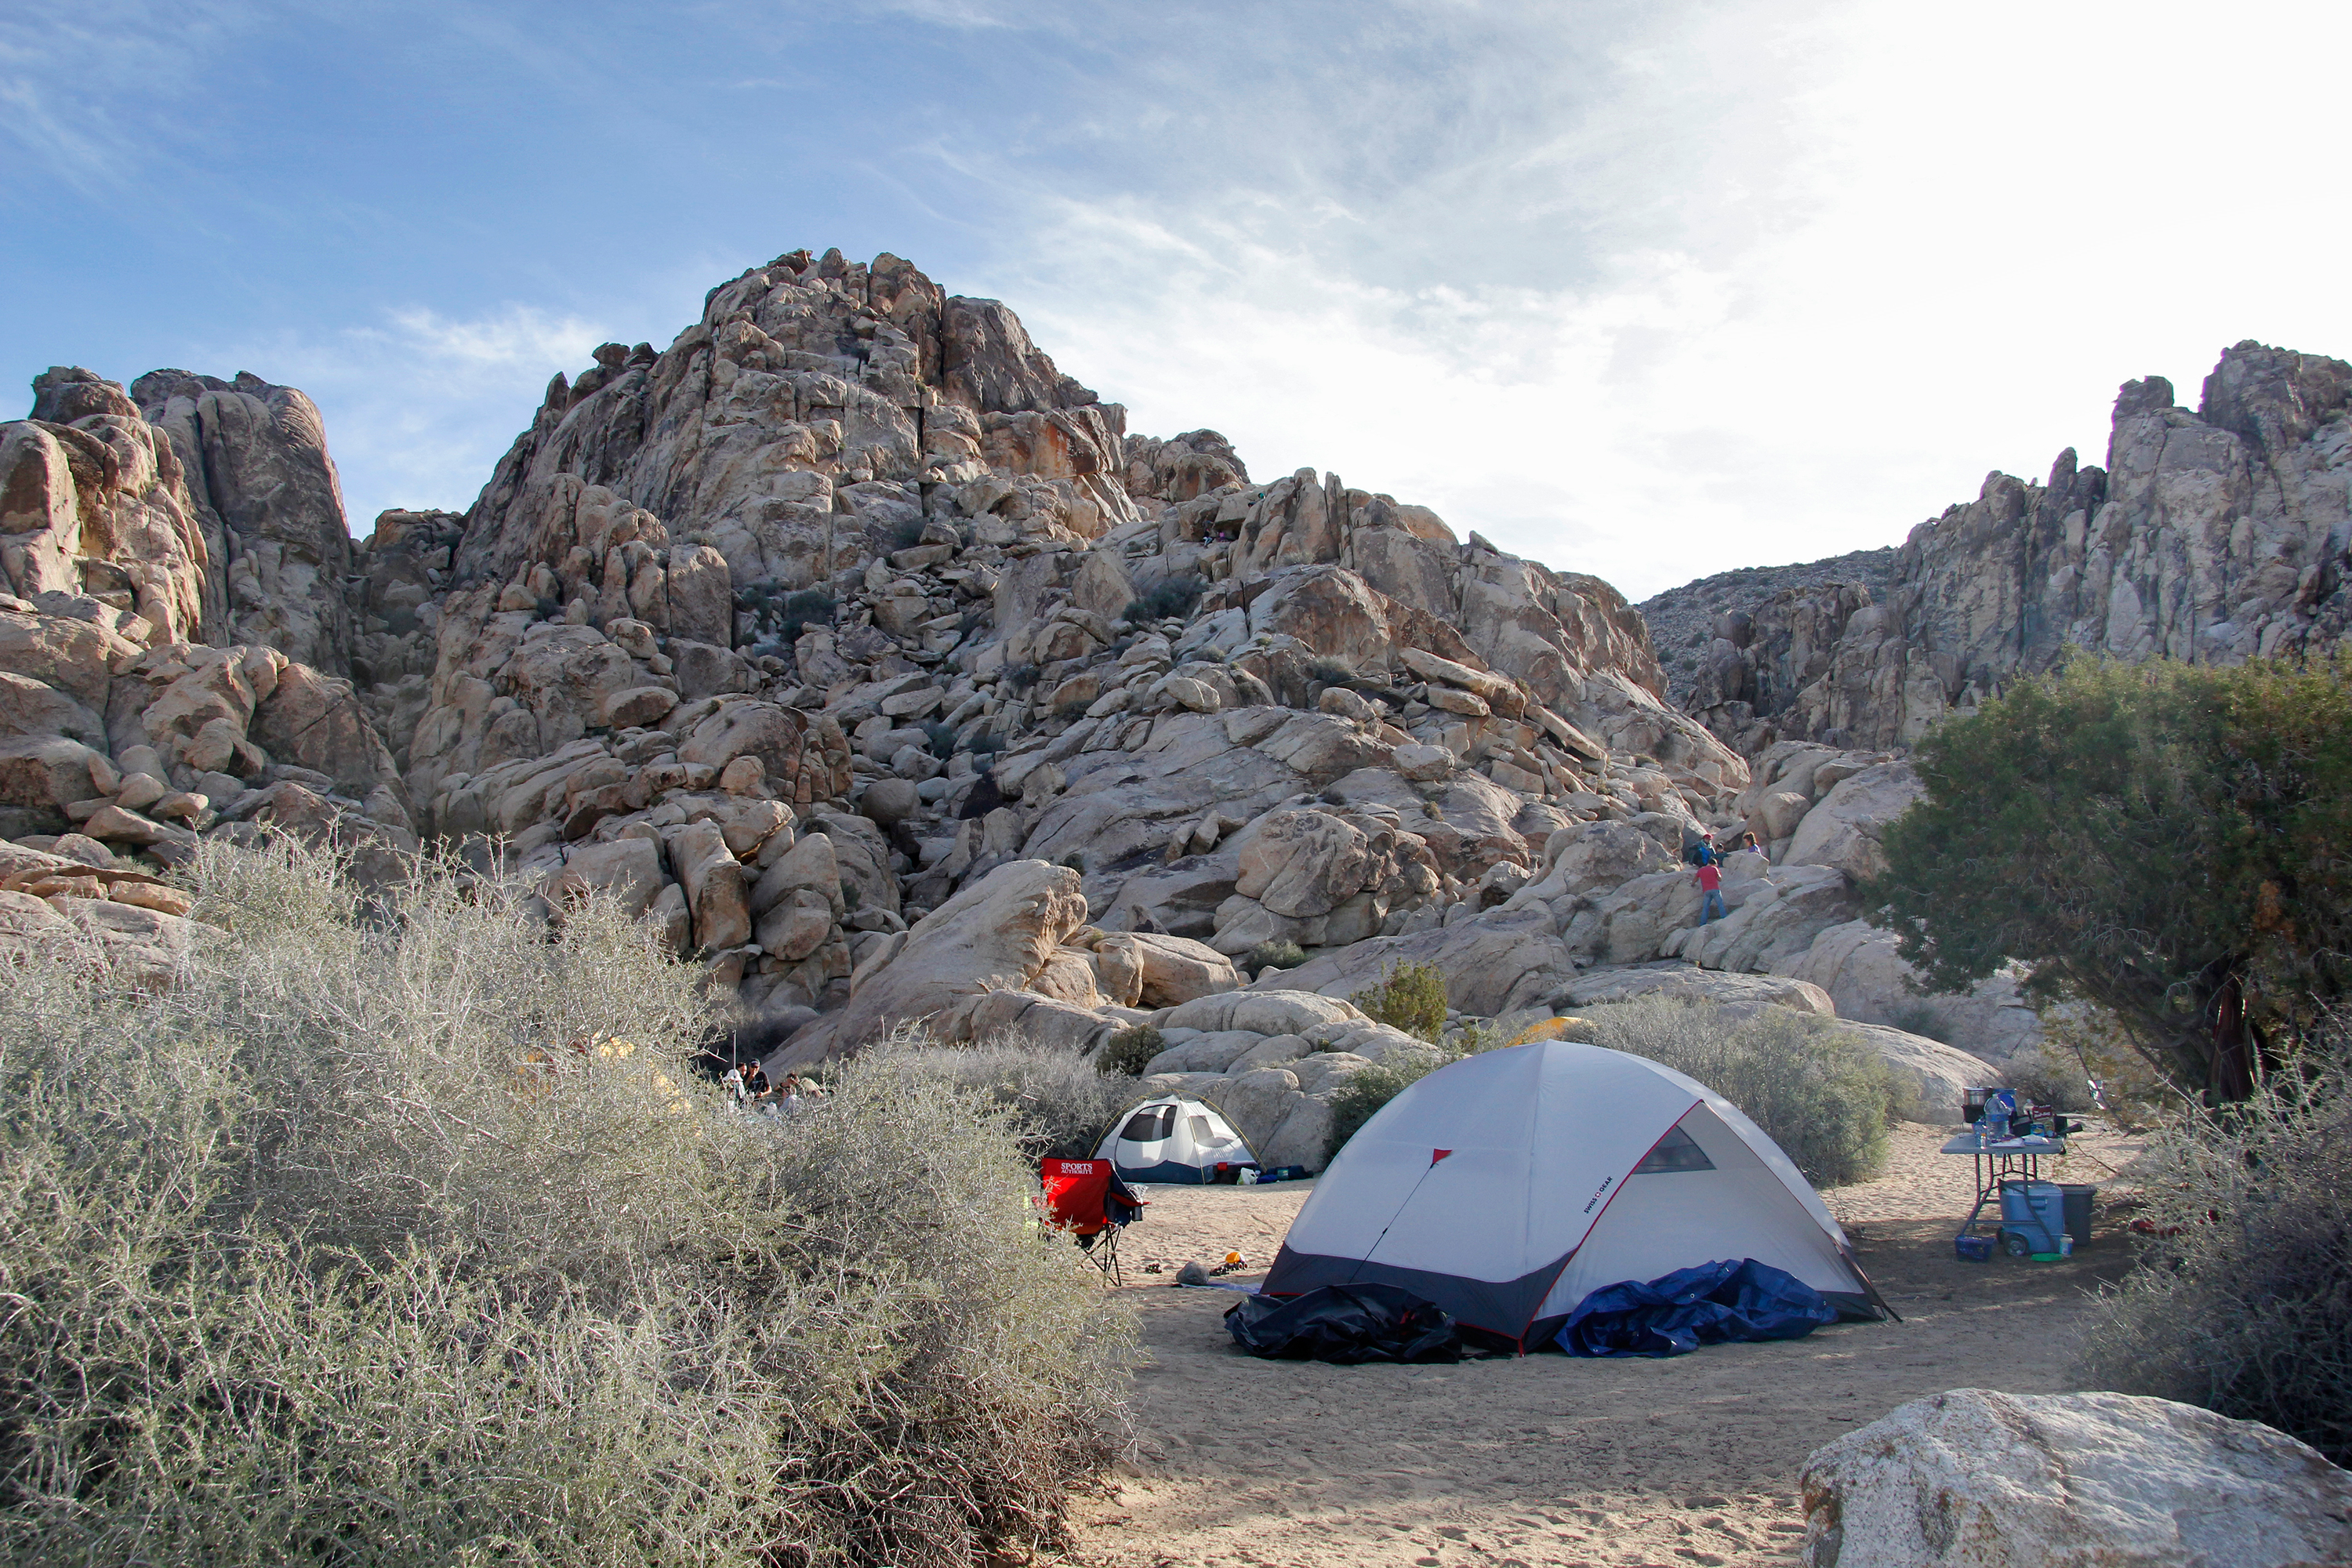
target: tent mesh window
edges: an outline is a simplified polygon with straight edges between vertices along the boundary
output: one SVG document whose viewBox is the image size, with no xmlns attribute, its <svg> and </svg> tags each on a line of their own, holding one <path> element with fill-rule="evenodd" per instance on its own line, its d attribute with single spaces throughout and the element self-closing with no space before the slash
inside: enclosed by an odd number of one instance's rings
<svg viewBox="0 0 2352 1568">
<path fill-rule="evenodd" d="M 1633 1175 L 1708 1171 L 1717 1167 L 1693 1138 L 1677 1124 L 1667 1132 L 1633 1170 Z"/>
<path fill-rule="evenodd" d="M 1168 1137 L 1172 1131 L 1177 1109 L 1171 1104 L 1142 1110 L 1132 1116 L 1121 1131 L 1122 1140 L 1138 1142 L 1154 1142 Z"/>
</svg>

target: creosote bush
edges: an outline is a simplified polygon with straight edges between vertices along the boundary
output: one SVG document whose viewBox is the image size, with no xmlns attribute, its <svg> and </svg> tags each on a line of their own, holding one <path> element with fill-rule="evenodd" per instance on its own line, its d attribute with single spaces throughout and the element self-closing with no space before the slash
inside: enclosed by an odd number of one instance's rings
<svg viewBox="0 0 2352 1568">
<path fill-rule="evenodd" d="M 1447 1003 L 1444 974 L 1434 963 L 1409 963 L 1383 969 L 1380 984 L 1350 995 L 1350 1002 L 1372 1018 L 1434 1045 L 1439 1044 L 1445 1021 Z"/>
<path fill-rule="evenodd" d="M 2352 1074 L 2338 1043 L 2329 1062 L 2302 1058 L 2259 1079 L 2247 1100 L 2220 1110 L 2190 1106 L 2158 1129 L 2132 1169 L 2146 1202 L 2140 1213 L 2160 1237 L 2126 1279 L 2098 1301 L 2077 1370 L 2083 1386 L 2165 1397 L 2274 1426 L 2311 1444 L 2339 1465 L 2352 1464 Z"/>
<path fill-rule="evenodd" d="M 1138 1025 L 1114 1033 L 1097 1052 L 1095 1061 L 1097 1071 L 1106 1076 L 1131 1079 L 1140 1075 L 1148 1063 L 1167 1047 L 1160 1030 L 1147 1025 Z"/>
<path fill-rule="evenodd" d="M 830 624 L 835 609 L 835 600 L 830 592 L 819 588 L 795 591 L 782 598 L 780 607 L 779 637 L 787 643 L 795 642 L 810 624 L 819 623 Z"/>
<path fill-rule="evenodd" d="M 1195 575 L 1181 575 L 1162 579 L 1143 591 L 1125 607 L 1124 618 L 1138 625 L 1168 619 L 1189 617 L 1209 587 L 1206 580 Z"/>
<path fill-rule="evenodd" d="M 1948 1044 L 1948 1030 L 1937 1010 L 1925 1001 L 1914 1001 L 1897 1008 L 1889 1021 L 1892 1026 L 1910 1034 Z"/>
<path fill-rule="evenodd" d="M 1425 1052 L 1395 1051 L 1382 1060 L 1357 1070 L 1331 1095 L 1332 1125 L 1327 1147 L 1327 1159 L 1335 1155 L 1378 1111 L 1406 1089 L 1436 1069 L 1460 1058 L 1457 1054 L 1433 1047 Z"/>
<path fill-rule="evenodd" d="M 1251 949 L 1243 962 L 1243 968 L 1254 974 L 1266 968 L 1287 969 L 1298 967 L 1307 960 L 1305 951 L 1297 942 L 1286 940 L 1274 940 L 1262 942 Z"/>
<path fill-rule="evenodd" d="M 1753 1121 L 1817 1187 L 1868 1180 L 1883 1168 L 1897 1092 L 1889 1070 L 1862 1036 L 1832 1021 L 1780 1006 L 1763 1006 L 1743 1018 L 1703 999 L 1654 995 L 1590 1010 L 1586 1015 L 1603 1046 L 1657 1061 L 1717 1091 Z"/>
<path fill-rule="evenodd" d="M 856 1058 L 876 1067 L 887 1062 L 892 1071 L 942 1081 L 996 1108 L 1027 1159 L 1091 1157 L 1111 1119 L 1139 1093 L 1132 1069 L 1114 1070 L 1098 1061 L 1013 1035 L 965 1046 L 940 1045 L 920 1024 L 902 1025 Z"/>
<path fill-rule="evenodd" d="M 1318 657 L 1309 661 L 1306 672 L 1308 680 L 1329 686 L 1344 686 L 1354 679 L 1356 673 L 1352 668 L 1339 659 L 1328 657 Z"/>
<path fill-rule="evenodd" d="M 163 994 L 119 987 L 99 965 L 32 961 L 0 975 L 0 1561 L 98 1564 L 966 1564 L 1059 1538 L 1066 1484 L 1100 1468 L 1120 1441 L 1117 1394 L 1130 1337 L 1068 1248 L 1042 1246 L 1025 1222 L 1033 1174 L 1015 1120 L 978 1094 L 882 1054 L 845 1067 L 829 1096 L 779 1121 L 739 1116 L 685 1064 L 709 1021 L 692 976 L 605 900 L 567 907 L 552 931 L 518 885 L 426 868 L 363 905 L 329 858 L 289 847 L 253 853 L 206 844 L 192 874 L 207 933 Z"/>
</svg>

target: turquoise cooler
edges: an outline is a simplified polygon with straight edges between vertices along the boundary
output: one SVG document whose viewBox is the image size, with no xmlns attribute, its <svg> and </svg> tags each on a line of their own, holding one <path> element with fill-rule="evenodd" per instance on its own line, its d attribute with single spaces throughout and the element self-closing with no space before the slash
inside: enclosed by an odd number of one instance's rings
<svg viewBox="0 0 2352 1568">
<path fill-rule="evenodd" d="M 2060 1184 L 2044 1181 L 2004 1183 L 2000 1194 L 2002 1226 L 2019 1232 L 2029 1243 L 2031 1252 L 2055 1253 L 2061 1250 L 2059 1237 L 2064 1234 L 2064 1195 Z"/>
</svg>

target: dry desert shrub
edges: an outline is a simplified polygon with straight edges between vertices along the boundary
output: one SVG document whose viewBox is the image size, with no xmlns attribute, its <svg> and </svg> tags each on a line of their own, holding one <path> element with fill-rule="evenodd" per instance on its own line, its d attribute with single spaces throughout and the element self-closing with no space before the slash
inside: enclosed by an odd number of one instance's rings
<svg viewBox="0 0 2352 1568">
<path fill-rule="evenodd" d="M 2158 1129 L 2131 1171 L 2145 1204 L 2138 1213 L 2158 1237 L 2121 1286 L 2104 1293 L 2087 1333 L 2078 1373 L 2084 1386 L 2161 1396 L 2269 1425 L 2307 1441 L 2338 1464 L 2352 1463 L 2352 1076 L 2338 1048 L 2336 1061 L 2271 1073 L 2244 1102 L 2215 1110 L 2189 1108 Z"/>
<path fill-rule="evenodd" d="M 105 974 L 31 963 L 0 977 L 0 1558 L 27 1563 L 961 1564 L 1058 1537 L 1066 1484 L 1097 1469 L 1119 1440 L 1127 1330 L 1064 1249 L 1040 1247 L 1025 1220 L 1030 1173 L 1007 1119 L 951 1083 L 878 1060 L 845 1068 L 830 1096 L 778 1122 L 738 1116 L 683 1065 L 706 1016 L 687 972 L 605 904 L 573 907 L 552 932 L 516 886 L 425 868 L 363 910 L 328 858 L 285 847 L 258 855 L 208 847 L 194 873 L 201 915 L 219 927 L 162 995 L 115 988 Z"/>
<path fill-rule="evenodd" d="M 1660 1062 L 1714 1089 L 1749 1117 L 1817 1187 L 1869 1180 L 1884 1166 L 1895 1102 L 1895 1088 L 1887 1068 L 1860 1035 L 1830 1020 L 1770 1005 L 1742 1016 L 1704 999 L 1654 995 L 1589 1011 L 1601 1045 Z"/>
<path fill-rule="evenodd" d="M 1067 1050 L 1050 1047 L 1013 1034 L 963 1046 L 941 1045 L 922 1024 L 901 1024 L 862 1053 L 858 1059 L 870 1072 L 887 1063 L 892 1072 L 950 1086 L 958 1092 L 982 1100 L 995 1108 L 1028 1158 L 1090 1158 L 1112 1119 L 1141 1092 L 1134 1077 Z"/>
</svg>

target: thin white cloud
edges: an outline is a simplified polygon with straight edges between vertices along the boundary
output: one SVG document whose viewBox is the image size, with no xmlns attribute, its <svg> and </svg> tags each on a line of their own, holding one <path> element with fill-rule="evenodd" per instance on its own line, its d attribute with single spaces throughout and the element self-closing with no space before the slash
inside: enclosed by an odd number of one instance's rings
<svg viewBox="0 0 2352 1568">
<path fill-rule="evenodd" d="M 2168 4 L 1983 5 L 1962 17 L 1914 6 L 1850 0 L 1807 13 L 1767 4 L 1679 7 L 1577 51 L 1581 16 L 1465 7 L 1424 82 L 1385 56 L 1339 99 L 1195 82 L 1189 120 L 1207 143 L 1175 137 L 1169 157 L 1215 168 L 1222 183 L 1118 147 L 1134 190 L 1037 175 L 965 148 L 965 174 L 985 175 L 1028 216 L 990 280 L 1067 370 L 1132 407 L 1137 428 L 1219 427 L 1262 473 L 1323 465 L 1561 566 L 1601 573 L 1637 597 L 1705 572 L 1892 542 L 2000 466 L 2037 477 L 2063 444 L 2100 462 L 2115 385 L 2150 370 L 2173 375 L 2186 402 L 2222 346 L 2246 335 L 2322 352 L 2352 353 L 2352 307 L 2335 275 L 2348 221 L 2321 171 L 2337 133 L 2323 73 L 2352 38 L 2346 17 L 2259 6 L 2230 17 Z"/>
</svg>

